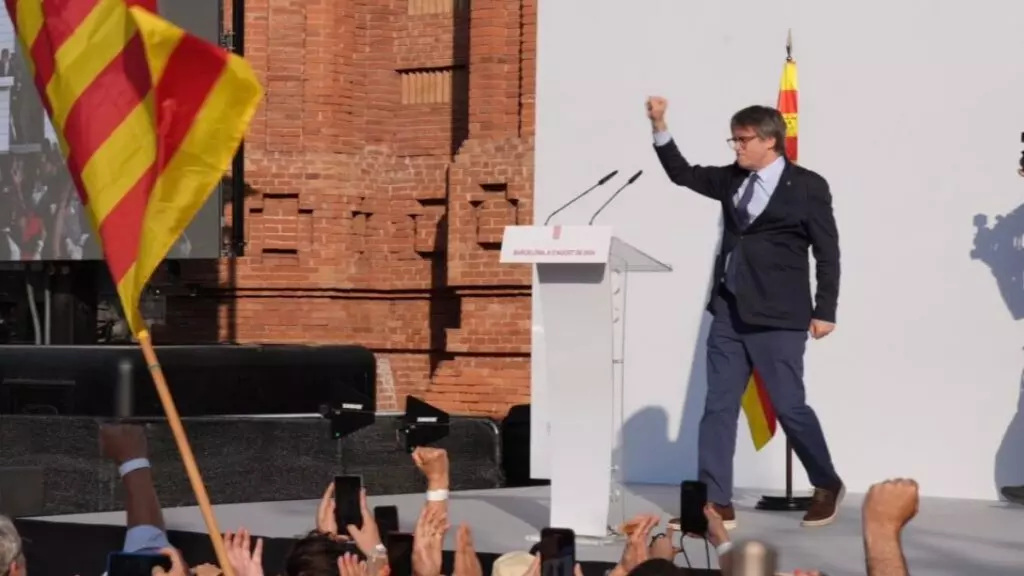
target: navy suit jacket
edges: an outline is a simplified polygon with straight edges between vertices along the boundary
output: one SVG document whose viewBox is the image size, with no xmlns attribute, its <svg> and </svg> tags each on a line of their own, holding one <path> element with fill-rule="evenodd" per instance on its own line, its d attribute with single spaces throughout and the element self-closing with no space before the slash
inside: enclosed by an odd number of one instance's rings
<svg viewBox="0 0 1024 576">
<path fill-rule="evenodd" d="M 735 259 L 735 296 L 739 317 L 747 324 L 772 328 L 807 330 L 812 318 L 835 323 L 840 275 L 840 252 L 837 228 L 832 207 L 832 199 L 827 181 L 817 173 L 787 161 L 778 185 L 763 212 L 745 229 L 740 229 L 732 198 L 749 172 L 736 164 L 714 167 L 692 165 L 682 155 L 673 140 L 662 146 L 654 146 L 659 159 L 670 181 L 721 203 L 724 225 L 720 251 L 715 260 L 712 299 L 724 275 L 727 254 Z M 817 289 L 813 301 L 810 294 L 809 249 L 813 251 L 816 264 Z"/>
</svg>

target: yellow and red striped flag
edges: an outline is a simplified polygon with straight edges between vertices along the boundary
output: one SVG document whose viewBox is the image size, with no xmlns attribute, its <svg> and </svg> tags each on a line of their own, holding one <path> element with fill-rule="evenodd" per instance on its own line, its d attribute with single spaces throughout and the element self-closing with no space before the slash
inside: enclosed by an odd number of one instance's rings
<svg viewBox="0 0 1024 576">
<path fill-rule="evenodd" d="M 759 451 L 774 437 L 777 427 L 777 418 L 762 379 L 755 369 L 752 374 L 742 398 L 742 406 L 747 419 L 755 449 Z M 787 128 L 785 145 L 787 160 L 796 163 L 798 156 L 798 89 L 796 61 L 787 56 L 780 84 L 777 103 L 777 108 L 785 119 Z"/>
<path fill-rule="evenodd" d="M 777 108 L 784 117 L 787 128 L 785 146 L 787 159 L 794 163 L 798 161 L 798 79 L 796 62 L 791 58 L 787 58 L 781 79 L 777 103 Z"/>
<path fill-rule="evenodd" d="M 156 15 L 156 0 L 4 0 L 44 106 L 57 133 L 72 178 L 94 226 L 133 335 L 146 328 L 138 308 L 142 292 L 153 273 L 224 175 L 262 98 L 262 88 L 245 60 L 194 36 Z"/>
<path fill-rule="evenodd" d="M 755 369 L 752 374 L 742 398 L 742 407 L 747 419 L 755 449 L 759 451 L 775 436 L 777 425 L 777 421 L 775 412 L 761 377 Z"/>
</svg>

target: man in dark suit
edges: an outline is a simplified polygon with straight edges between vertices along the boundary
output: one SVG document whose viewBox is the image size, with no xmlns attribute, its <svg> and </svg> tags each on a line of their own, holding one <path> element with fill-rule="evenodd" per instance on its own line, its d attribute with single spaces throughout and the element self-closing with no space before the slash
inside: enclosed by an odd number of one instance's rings
<svg viewBox="0 0 1024 576">
<path fill-rule="evenodd" d="M 665 116 L 668 102 L 655 96 L 646 102 L 658 157 L 670 181 L 721 203 L 724 223 L 721 250 L 716 259 L 708 311 L 714 316 L 707 342 L 708 393 L 699 432 L 699 479 L 708 485 L 708 497 L 730 529 L 736 525 L 732 500 L 733 464 L 741 399 L 754 367 L 759 371 L 782 426 L 815 489 L 813 503 L 803 519 L 803 526 L 823 526 L 834 521 L 846 488 L 835 470 L 818 418 L 805 400 L 803 359 L 808 333 L 817 340 L 826 336 L 835 328 L 840 272 L 840 253 L 829 185 L 820 175 L 785 160 L 786 124 L 781 114 L 773 108 L 754 106 L 738 111 L 731 120 L 732 137 L 727 140 L 737 155 L 732 165 L 716 167 L 695 166 L 686 160 L 669 134 Z M 817 290 L 812 303 L 809 278 L 809 247 L 816 260 Z"/>
</svg>

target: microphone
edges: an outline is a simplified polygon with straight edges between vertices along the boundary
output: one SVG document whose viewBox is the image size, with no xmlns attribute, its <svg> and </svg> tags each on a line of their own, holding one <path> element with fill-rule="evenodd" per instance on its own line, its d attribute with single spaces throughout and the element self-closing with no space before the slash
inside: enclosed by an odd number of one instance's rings
<svg viewBox="0 0 1024 576">
<path fill-rule="evenodd" d="M 643 173 L 642 169 L 636 173 L 624 184 L 609 197 L 599 208 L 593 215 L 587 225 L 592 225 L 600 213 L 626 188 L 634 183 Z"/>
<path fill-rule="evenodd" d="M 558 208 L 550 214 L 544 222 L 545 227 L 550 222 L 553 217 L 579 200 L 597 188 L 605 184 L 617 175 L 618 170 L 614 170 L 602 178 L 595 184 L 570 200 L 566 203 Z"/>
</svg>

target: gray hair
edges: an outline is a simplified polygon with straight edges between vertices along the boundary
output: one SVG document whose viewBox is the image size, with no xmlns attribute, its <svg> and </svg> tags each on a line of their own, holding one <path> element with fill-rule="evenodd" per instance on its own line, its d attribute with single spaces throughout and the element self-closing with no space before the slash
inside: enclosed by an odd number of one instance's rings
<svg viewBox="0 0 1024 576">
<path fill-rule="evenodd" d="M 731 128 L 750 128 L 762 139 L 775 138 L 774 151 L 781 156 L 785 157 L 785 141 L 787 128 L 785 120 L 782 115 L 777 109 L 765 106 L 754 105 L 743 109 L 735 113 L 731 120 Z"/>
<path fill-rule="evenodd" d="M 10 518 L 0 515 L 0 575 L 6 575 L 12 563 L 18 562 L 23 557 L 23 542 L 14 524 Z"/>
</svg>

